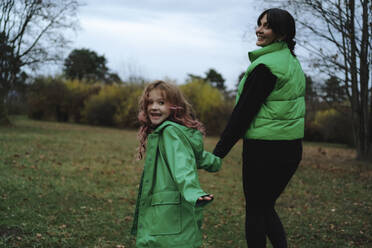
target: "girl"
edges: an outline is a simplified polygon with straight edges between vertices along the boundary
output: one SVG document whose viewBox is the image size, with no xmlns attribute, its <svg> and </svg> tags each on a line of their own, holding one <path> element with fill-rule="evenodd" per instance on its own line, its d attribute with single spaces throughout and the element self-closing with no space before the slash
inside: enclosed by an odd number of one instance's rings
<svg viewBox="0 0 372 248">
<path fill-rule="evenodd" d="M 293 18 L 287 11 L 279 9 L 268 9 L 259 16 L 256 30 L 257 40 L 256 44 L 262 48 L 248 53 L 251 63 L 239 85 L 236 104 L 229 121 L 213 153 L 222 158 L 229 152 L 232 147 L 239 139 L 243 137 L 243 184 L 246 201 L 246 237 L 249 248 L 266 248 L 266 236 L 268 236 L 274 248 L 282 248 L 287 247 L 286 236 L 281 222 L 274 208 L 277 199 L 283 191 L 299 165 L 302 155 L 302 139 L 304 135 L 305 95 L 305 77 L 300 64 L 294 53 L 295 22 Z"/>
<path fill-rule="evenodd" d="M 201 189 L 198 178 L 197 169 L 202 168 L 211 172 L 219 171 L 222 161 L 217 157 L 203 149 L 202 135 L 203 129 L 201 123 L 194 118 L 191 107 L 184 98 L 178 88 L 162 81 L 156 81 L 146 87 L 139 103 L 139 120 L 141 124 L 138 135 L 140 140 L 139 155 L 140 160 L 146 152 L 145 164 L 138 195 L 132 234 L 136 235 L 136 247 L 177 248 L 193 248 L 200 247 L 202 243 L 201 225 L 202 215 L 202 207 L 213 200 L 213 196 L 206 193 Z"/>
</svg>

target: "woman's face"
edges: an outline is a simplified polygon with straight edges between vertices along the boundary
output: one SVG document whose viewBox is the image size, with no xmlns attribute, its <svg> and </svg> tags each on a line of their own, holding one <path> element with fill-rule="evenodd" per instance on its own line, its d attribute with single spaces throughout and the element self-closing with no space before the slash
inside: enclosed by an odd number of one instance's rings
<svg viewBox="0 0 372 248">
<path fill-rule="evenodd" d="M 267 15 L 265 14 L 261 19 L 259 22 L 259 24 L 256 29 L 256 34 L 257 38 L 256 45 L 259 46 L 263 47 L 268 45 L 272 43 L 277 40 L 277 35 L 275 34 L 271 28 L 269 28 L 267 21 Z"/>
</svg>

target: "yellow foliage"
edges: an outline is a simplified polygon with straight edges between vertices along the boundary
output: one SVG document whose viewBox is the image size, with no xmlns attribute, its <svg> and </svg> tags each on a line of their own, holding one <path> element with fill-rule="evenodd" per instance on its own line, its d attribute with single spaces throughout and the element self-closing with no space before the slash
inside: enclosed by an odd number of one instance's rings
<svg viewBox="0 0 372 248">
<path fill-rule="evenodd" d="M 138 100 L 143 90 L 142 86 L 136 85 L 110 85 L 102 87 L 98 95 L 91 96 L 86 102 L 83 114 L 88 122 L 96 124 L 112 125 L 122 127 L 133 127 L 136 123 L 136 119 Z"/>
<path fill-rule="evenodd" d="M 83 82 L 78 80 L 79 79 L 76 79 L 72 80 L 66 80 L 65 83 L 66 86 L 69 91 L 73 93 L 84 92 L 85 92 L 89 91 L 92 87 L 92 85 L 91 84 L 87 84 Z"/>
<path fill-rule="evenodd" d="M 198 119 L 204 124 L 206 128 L 207 134 L 218 134 L 222 131 L 231 112 L 231 110 L 229 102 L 225 101 L 223 94 L 219 90 L 203 80 L 194 79 L 194 80 L 184 85 L 181 85 L 180 88 L 186 98 L 192 106 Z"/>
<path fill-rule="evenodd" d="M 121 95 L 122 93 L 122 99 L 119 106 L 118 107 L 114 117 L 115 122 L 117 126 L 122 127 L 133 127 L 136 125 L 137 121 L 138 102 L 140 97 L 142 94 L 143 88 L 139 86 L 127 86 L 122 89 Z"/>
<path fill-rule="evenodd" d="M 339 115 L 341 114 L 334 109 L 332 108 L 324 110 L 317 111 L 314 120 L 314 124 L 319 127 L 325 125 L 323 124 L 332 117 L 334 117 Z"/>
<path fill-rule="evenodd" d="M 206 121 L 208 112 L 215 111 L 224 105 L 224 101 L 222 93 L 218 89 L 213 87 L 205 81 L 196 79 L 188 83 L 180 86 L 180 88 L 186 98 L 190 103 L 193 107 L 198 116 L 202 122 Z"/>
</svg>

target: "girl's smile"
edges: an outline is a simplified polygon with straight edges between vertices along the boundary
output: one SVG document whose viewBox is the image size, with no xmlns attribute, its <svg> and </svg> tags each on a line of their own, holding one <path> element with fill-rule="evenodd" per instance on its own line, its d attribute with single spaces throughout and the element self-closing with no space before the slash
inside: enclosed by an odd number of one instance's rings
<svg viewBox="0 0 372 248">
<path fill-rule="evenodd" d="M 147 109 L 147 113 L 150 120 L 152 124 L 156 126 L 160 124 L 166 120 L 169 116 L 171 111 L 169 102 L 165 99 L 164 95 L 165 95 L 163 91 L 159 89 L 154 89 L 149 92 L 149 93 Z"/>
</svg>

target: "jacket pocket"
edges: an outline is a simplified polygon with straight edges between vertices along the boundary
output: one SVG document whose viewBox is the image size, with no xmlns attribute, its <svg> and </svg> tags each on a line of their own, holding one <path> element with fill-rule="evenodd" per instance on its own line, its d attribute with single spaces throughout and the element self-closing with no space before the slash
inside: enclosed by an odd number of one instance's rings
<svg viewBox="0 0 372 248">
<path fill-rule="evenodd" d="M 181 232 L 181 204 L 180 193 L 176 191 L 168 191 L 162 192 L 154 193 L 152 197 L 151 208 L 151 214 L 152 218 L 151 222 L 150 233 L 152 235 L 162 235 L 177 234 Z"/>
</svg>

